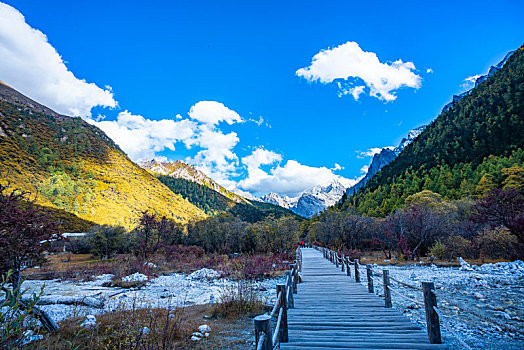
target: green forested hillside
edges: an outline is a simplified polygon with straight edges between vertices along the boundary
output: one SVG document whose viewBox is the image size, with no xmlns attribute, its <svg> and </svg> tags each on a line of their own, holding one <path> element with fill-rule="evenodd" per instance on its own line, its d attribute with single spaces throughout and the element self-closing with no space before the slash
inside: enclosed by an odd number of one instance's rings
<svg viewBox="0 0 524 350">
<path fill-rule="evenodd" d="M 157 175 L 156 177 L 164 184 L 175 193 L 179 194 L 193 204 L 203 210 L 209 215 L 213 215 L 220 211 L 226 211 L 235 205 L 236 203 L 217 192 L 207 187 L 185 179 L 177 178 L 167 175 Z"/>
<path fill-rule="evenodd" d="M 476 88 L 451 108 L 443 113 L 411 144 L 393 161 L 385 167 L 354 195 L 347 198 L 342 204 L 342 208 L 353 206 L 362 213 L 374 216 L 383 216 L 404 205 L 405 198 L 426 189 L 438 193 L 448 199 L 456 199 L 464 197 L 478 197 L 495 187 L 502 188 L 510 182 L 520 182 L 524 180 L 523 168 L 524 154 L 524 48 L 520 47 L 509 59 L 503 68 Z"/>
<path fill-rule="evenodd" d="M 188 180 L 165 175 L 156 175 L 158 179 L 175 193 L 180 195 L 196 206 L 203 210 L 209 215 L 215 215 L 224 212 L 228 212 L 246 222 L 256 222 L 264 219 L 269 216 L 277 218 L 284 216 L 291 216 L 300 219 L 301 217 L 287 209 L 271 204 L 254 201 L 250 203 L 238 203 L 211 189 L 206 186 Z"/>
</svg>

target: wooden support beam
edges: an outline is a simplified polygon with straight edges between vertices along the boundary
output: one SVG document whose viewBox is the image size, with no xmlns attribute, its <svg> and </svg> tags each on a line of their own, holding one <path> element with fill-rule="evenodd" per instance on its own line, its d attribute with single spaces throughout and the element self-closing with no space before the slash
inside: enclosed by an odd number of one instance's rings
<svg viewBox="0 0 524 350">
<path fill-rule="evenodd" d="M 369 264 L 366 267 L 367 276 L 368 288 L 368 292 L 370 293 L 374 293 L 373 275 L 372 268 Z"/>
<path fill-rule="evenodd" d="M 268 350 L 272 350 L 271 318 L 270 315 L 265 314 L 261 315 L 255 317 L 254 321 L 255 329 L 255 340 L 256 338 L 257 349 Z M 260 349 L 258 346 L 261 337 L 263 337 L 262 343 L 262 347 Z"/>
<path fill-rule="evenodd" d="M 432 344 L 442 344 L 441 335 L 439 317 L 437 313 L 434 309 L 437 305 L 436 296 L 433 292 L 435 288 L 433 282 L 422 282 L 422 286 L 424 298 L 425 310 L 427 327 L 427 331 L 429 339 Z"/>
<path fill-rule="evenodd" d="M 282 312 L 282 316 L 281 321 L 279 338 L 281 343 L 287 343 L 289 340 L 288 330 L 287 311 L 288 306 L 285 294 L 286 294 L 286 286 L 283 284 L 277 284 L 276 286 L 277 298 L 280 292 L 280 296 L 281 294 L 280 304 L 283 311 Z"/>
<path fill-rule="evenodd" d="M 359 263 L 359 259 L 355 259 L 354 261 L 355 265 L 355 281 L 358 283 L 362 282 L 361 281 L 360 276 Z"/>
<path fill-rule="evenodd" d="M 390 308 L 392 307 L 391 296 L 391 292 L 389 288 L 390 284 L 389 274 L 389 270 L 384 269 L 386 270 L 383 270 L 383 274 L 384 294 L 385 306 L 386 308 Z"/>
</svg>

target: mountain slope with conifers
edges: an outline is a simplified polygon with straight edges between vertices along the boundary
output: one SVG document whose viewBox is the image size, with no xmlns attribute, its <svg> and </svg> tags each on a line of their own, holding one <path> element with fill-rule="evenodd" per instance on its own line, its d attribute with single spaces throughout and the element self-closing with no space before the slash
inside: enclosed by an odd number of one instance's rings
<svg viewBox="0 0 524 350">
<path fill-rule="evenodd" d="M 0 83 L 0 175 L 2 180 L 9 182 L 10 187 L 30 192 L 38 204 L 53 208 L 60 208 L 81 218 L 99 224 L 121 225 L 130 228 L 134 227 L 142 212 L 147 210 L 173 219 L 180 222 L 205 218 L 205 213 L 194 205 L 171 191 L 155 177 L 131 161 L 103 131 L 79 118 L 74 118 L 58 114 L 21 94 L 7 85 Z"/>
<path fill-rule="evenodd" d="M 186 179 L 174 177 L 170 175 L 164 175 L 156 174 L 155 176 L 163 183 L 175 193 L 180 195 L 203 210 L 209 215 L 216 215 L 224 212 L 228 212 L 246 222 L 256 222 L 264 219 L 270 216 L 277 218 L 284 216 L 290 216 L 302 221 L 302 217 L 285 208 L 275 205 L 267 203 L 255 201 L 250 202 L 244 199 L 240 202 L 235 201 L 216 191 L 204 184 L 200 184 Z"/>
<path fill-rule="evenodd" d="M 164 162 L 153 159 L 154 160 L 144 161 L 139 163 L 140 166 L 156 176 L 159 175 L 168 176 L 177 179 L 187 180 L 206 187 L 237 203 L 244 203 L 249 204 L 250 202 L 241 196 L 230 191 L 225 188 L 209 177 L 196 167 L 179 160 L 171 162 Z"/>
<path fill-rule="evenodd" d="M 430 190 L 439 194 L 448 199 L 455 199 L 467 197 L 479 197 L 494 188 L 515 187 L 515 182 L 523 184 L 524 178 L 523 166 L 524 160 L 524 46 L 512 55 L 501 69 L 444 112 L 412 143 L 393 161 L 386 166 L 355 194 L 344 199 L 342 208 L 353 206 L 362 213 L 374 216 L 384 216 L 403 205 L 406 197 L 424 190 Z"/>
</svg>

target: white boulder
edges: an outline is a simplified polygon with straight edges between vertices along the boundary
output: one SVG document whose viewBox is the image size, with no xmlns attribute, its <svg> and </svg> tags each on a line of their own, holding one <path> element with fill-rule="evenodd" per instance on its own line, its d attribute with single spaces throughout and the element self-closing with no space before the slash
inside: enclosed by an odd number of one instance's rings
<svg viewBox="0 0 524 350">
<path fill-rule="evenodd" d="M 212 331 L 210 330 L 212 330 L 210 326 L 206 324 L 205 324 L 198 326 L 198 330 L 202 333 L 208 333 Z"/>
<path fill-rule="evenodd" d="M 96 325 L 96 317 L 93 315 L 87 315 L 85 320 L 84 320 L 80 326 L 84 328 L 90 328 Z"/>
<path fill-rule="evenodd" d="M 216 271 L 211 269 L 206 268 L 202 268 L 202 269 L 195 271 L 187 276 L 188 279 L 192 279 L 199 280 L 205 279 L 210 280 L 220 278 L 221 274 Z"/>
<path fill-rule="evenodd" d="M 137 272 L 131 275 L 122 278 L 122 281 L 127 282 L 138 282 L 147 281 L 148 279 L 149 278 L 145 275 Z"/>
<path fill-rule="evenodd" d="M 460 270 L 467 271 L 472 271 L 474 270 L 469 263 L 466 262 L 462 257 L 458 257 L 457 259 L 461 265 Z"/>
</svg>

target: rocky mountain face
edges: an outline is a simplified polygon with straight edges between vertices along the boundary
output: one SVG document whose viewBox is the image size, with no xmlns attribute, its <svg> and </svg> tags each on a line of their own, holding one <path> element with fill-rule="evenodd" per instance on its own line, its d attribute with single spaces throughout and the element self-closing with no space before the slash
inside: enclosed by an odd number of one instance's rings
<svg viewBox="0 0 524 350">
<path fill-rule="evenodd" d="M 425 125 L 416 128 L 412 130 L 408 133 L 407 137 L 403 138 L 399 145 L 393 149 L 388 147 L 382 149 L 379 153 L 374 155 L 371 163 L 364 177 L 358 182 L 347 190 L 348 195 L 354 194 L 359 189 L 385 166 L 393 160 L 412 142 L 423 132 L 426 126 Z"/>
<path fill-rule="evenodd" d="M 130 228 L 134 228 L 143 211 L 151 210 L 180 222 L 206 218 L 204 212 L 174 193 L 149 173 L 132 162 L 103 131 L 81 119 L 61 115 L 21 94 L 7 85 L 0 83 L 0 181 L 10 182 L 11 187 L 30 192 L 36 199 L 37 204 L 56 209 L 57 208 L 83 219 L 99 224 L 121 225 Z"/>
<path fill-rule="evenodd" d="M 138 164 L 143 168 L 153 174 L 157 174 L 169 176 L 175 178 L 179 178 L 194 182 L 207 187 L 238 203 L 250 203 L 246 199 L 241 196 L 229 191 L 210 178 L 196 167 L 179 160 L 172 162 L 163 162 L 152 159 L 154 160 L 144 161 Z"/>
<path fill-rule="evenodd" d="M 496 65 L 490 67 L 487 74 L 479 76 L 475 81 L 474 87 L 458 95 L 453 95 L 453 98 L 451 102 L 447 104 L 443 107 L 442 112 L 446 111 L 452 107 L 457 103 L 464 97 L 471 93 L 472 90 L 477 87 L 486 80 L 502 68 L 512 54 L 516 52 L 513 50 L 506 54 L 503 60 Z"/>
<path fill-rule="evenodd" d="M 281 196 L 275 193 L 270 193 L 263 196 L 260 198 L 265 202 L 286 208 L 299 215 L 305 217 L 312 217 L 340 200 L 346 189 L 352 185 L 355 181 L 341 177 L 335 177 L 330 183 L 323 185 L 318 185 L 296 197 Z"/>
</svg>

